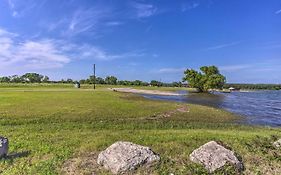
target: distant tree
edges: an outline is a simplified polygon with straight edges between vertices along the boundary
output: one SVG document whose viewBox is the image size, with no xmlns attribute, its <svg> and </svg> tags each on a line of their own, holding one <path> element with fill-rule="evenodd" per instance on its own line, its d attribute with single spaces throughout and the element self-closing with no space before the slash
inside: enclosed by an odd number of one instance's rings
<svg viewBox="0 0 281 175">
<path fill-rule="evenodd" d="M 126 85 L 126 81 L 122 80 L 120 80 L 116 82 L 118 83 L 116 84 L 121 85 Z"/>
<path fill-rule="evenodd" d="M 47 83 L 49 82 L 49 77 L 48 76 L 44 76 L 43 80 L 42 81 L 42 82 Z"/>
<path fill-rule="evenodd" d="M 69 77 L 66 81 L 66 83 L 69 83 L 70 84 L 75 82 L 70 78 Z"/>
<path fill-rule="evenodd" d="M 27 73 L 22 76 L 22 77 L 26 82 L 33 83 L 39 83 L 43 81 L 41 80 L 45 77 L 44 76 L 37 73 Z"/>
<path fill-rule="evenodd" d="M 143 82 L 139 80 L 135 80 L 134 82 L 133 80 L 133 85 L 137 86 L 141 86 L 143 83 Z"/>
<path fill-rule="evenodd" d="M 86 80 L 88 84 L 94 84 L 95 80 L 95 78 L 92 74 L 91 76 L 88 76 L 90 77 Z"/>
<path fill-rule="evenodd" d="M 195 88 L 196 88 L 201 92 L 206 92 L 210 89 L 221 89 L 225 83 L 226 79 L 219 71 L 217 67 L 215 66 L 204 66 L 200 68 L 201 72 L 196 71 L 192 69 L 188 69 L 184 72 L 185 76 L 184 75 L 183 81 L 187 81 L 190 87 Z"/>
<path fill-rule="evenodd" d="M 81 84 L 86 84 L 86 80 L 84 79 L 82 79 L 78 82 Z"/>
<path fill-rule="evenodd" d="M 10 82 L 15 83 L 20 83 L 24 81 L 23 78 L 17 75 L 14 75 L 10 77 L 9 76 Z"/>
<path fill-rule="evenodd" d="M 105 83 L 104 79 L 100 77 L 96 77 L 96 80 L 95 77 L 93 75 L 91 76 L 85 81 L 89 84 L 94 84 L 94 82 L 97 84 L 105 84 Z"/>
<path fill-rule="evenodd" d="M 114 76 L 108 76 L 105 78 L 105 82 L 106 84 L 115 85 L 117 84 L 117 78 Z"/>
<path fill-rule="evenodd" d="M 182 87 L 182 82 L 174 82 L 170 85 L 173 87 Z"/>
<path fill-rule="evenodd" d="M 0 82 L 2 83 L 6 83 L 10 82 L 10 78 L 6 76 L 2 77 L 0 77 Z"/>
<path fill-rule="evenodd" d="M 105 84 L 105 80 L 103 78 L 99 77 L 97 77 L 96 80 L 96 84 Z"/>
<path fill-rule="evenodd" d="M 153 86 L 162 86 L 164 84 L 162 82 L 154 80 L 151 80 L 150 85 Z"/>
<path fill-rule="evenodd" d="M 65 83 L 67 82 L 63 79 L 62 78 L 61 80 L 57 82 L 61 83 Z"/>
</svg>

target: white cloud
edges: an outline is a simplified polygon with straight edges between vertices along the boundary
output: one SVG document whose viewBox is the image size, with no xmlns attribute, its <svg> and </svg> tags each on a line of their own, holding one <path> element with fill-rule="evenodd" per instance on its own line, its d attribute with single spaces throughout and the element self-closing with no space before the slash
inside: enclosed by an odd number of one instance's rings
<svg viewBox="0 0 281 175">
<path fill-rule="evenodd" d="M 15 9 L 15 5 L 13 1 L 14 0 L 8 0 L 8 4 L 10 9 L 12 12 L 12 16 L 15 17 L 19 14 L 18 13 Z"/>
<path fill-rule="evenodd" d="M 10 32 L 9 32 L 5 30 L 0 28 L 0 37 L 4 36 L 9 37 L 13 37 L 17 36 L 17 34 Z"/>
<path fill-rule="evenodd" d="M 268 43 L 264 44 L 265 45 L 260 48 L 267 49 L 277 49 L 281 48 L 281 43 L 279 42 L 272 42 Z"/>
<path fill-rule="evenodd" d="M 254 63 L 250 64 L 230 65 L 219 66 L 219 70 L 226 72 L 235 72 L 237 73 L 243 71 L 247 71 L 251 73 L 264 72 L 273 72 L 280 71 L 280 65 L 281 67 L 280 59 L 269 59 L 265 61 L 258 61 Z"/>
<path fill-rule="evenodd" d="M 108 21 L 110 22 L 106 22 L 105 25 L 108 26 L 118 26 L 123 24 L 123 22 L 117 21 Z"/>
<path fill-rule="evenodd" d="M 136 16 L 139 18 L 144 18 L 152 16 L 156 14 L 158 10 L 156 6 L 151 4 L 147 4 L 135 2 L 131 4 L 133 5 L 132 6 L 136 11 Z"/>
<path fill-rule="evenodd" d="M 93 7 L 87 8 L 79 8 L 75 10 L 68 14 L 67 13 L 63 16 L 53 21 L 44 21 L 40 23 L 40 26 L 46 29 L 50 32 L 60 33 L 62 37 L 72 37 L 80 35 L 87 34 L 87 36 L 91 35 L 91 37 L 99 37 L 107 30 L 102 30 L 106 27 L 120 26 L 125 23 L 118 19 L 118 15 L 114 15 L 117 13 L 109 6 L 102 6 L 98 5 Z"/>
<path fill-rule="evenodd" d="M 95 34 L 102 23 L 105 19 L 109 18 L 111 12 L 109 9 L 105 8 L 92 8 L 88 9 L 79 9 L 75 11 L 70 21 L 69 22 L 67 30 L 66 30 L 65 34 L 70 35 L 74 35 L 86 32 L 88 33 L 86 34 L 93 33 Z M 117 24 L 116 22 L 115 25 Z"/>
<path fill-rule="evenodd" d="M 222 44 L 214 46 L 209 47 L 206 49 L 204 50 L 215 50 L 225 48 L 227 47 L 234 46 L 240 43 L 241 42 L 232 42 L 230 43 Z"/>
<path fill-rule="evenodd" d="M 184 12 L 185 12 L 189 10 L 197 8 L 200 4 L 196 2 L 191 2 L 193 3 L 183 3 L 181 6 L 181 11 Z"/>
<path fill-rule="evenodd" d="M 155 58 L 159 57 L 159 55 L 157 54 L 153 54 L 151 55 Z"/>
<path fill-rule="evenodd" d="M 252 68 L 252 65 L 244 64 L 240 65 L 231 65 L 223 66 L 219 66 L 219 70 L 228 72 L 237 71 L 250 68 L 251 66 Z"/>
<path fill-rule="evenodd" d="M 156 71 L 158 73 L 182 73 L 187 69 L 185 68 L 162 68 Z"/>
<path fill-rule="evenodd" d="M 25 15 L 26 13 L 30 12 L 35 8 L 39 9 L 40 8 L 45 4 L 47 0 L 37 1 L 39 0 L 29 0 L 19 1 L 11 0 L 7 0 L 8 4 L 9 7 L 11 11 L 11 15 L 14 17 L 21 17 Z"/>
<path fill-rule="evenodd" d="M 55 42 L 51 40 L 27 41 L 23 41 L 19 43 L 17 42 L 17 38 L 14 36 L 2 34 L 0 37 L 0 55 L 1 67 L 11 66 L 10 67 L 16 66 L 20 66 L 33 69 L 46 69 L 50 68 L 61 67 L 65 64 L 70 62 L 70 59 L 59 50 Z M 9 33 L 8 31 L 4 33 Z M 3 31 L 3 29 L 0 30 Z"/>
<path fill-rule="evenodd" d="M 277 15 L 281 13 L 281 8 L 280 10 L 278 10 L 274 13 Z"/>
<path fill-rule="evenodd" d="M 86 58 L 91 59 L 102 60 L 104 61 L 117 59 L 124 58 L 137 57 L 144 56 L 144 54 L 136 51 L 124 53 L 118 54 L 111 54 L 100 48 L 95 46 L 85 45 L 84 46 L 78 47 L 79 53 L 84 59 Z"/>
<path fill-rule="evenodd" d="M 0 60 L 1 64 L 0 67 L 5 69 L 9 68 L 14 69 L 20 68 L 24 68 L 29 71 L 32 70 L 60 68 L 67 64 L 76 59 L 91 59 L 104 61 L 123 58 L 126 58 L 143 56 L 144 54 L 136 51 L 117 54 L 112 54 L 107 52 L 99 47 L 85 44 L 81 45 L 70 43 L 60 40 L 45 39 L 35 40 L 23 40 L 16 34 L 14 34 L 0 28 Z"/>
<path fill-rule="evenodd" d="M 67 20 L 64 18 L 61 19 L 55 22 L 50 23 L 42 22 L 40 24 L 41 26 L 47 28 L 48 31 L 53 31 L 59 28 L 59 27 L 63 27 L 63 26 L 67 25 L 68 21 L 67 23 Z"/>
</svg>

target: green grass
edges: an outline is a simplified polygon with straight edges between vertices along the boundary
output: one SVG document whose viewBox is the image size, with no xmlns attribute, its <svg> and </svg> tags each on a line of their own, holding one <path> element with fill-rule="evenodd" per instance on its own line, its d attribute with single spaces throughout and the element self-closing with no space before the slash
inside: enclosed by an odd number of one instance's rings
<svg viewBox="0 0 281 175">
<path fill-rule="evenodd" d="M 0 131 L 1 135 L 8 137 L 10 142 L 10 153 L 16 153 L 29 152 L 24 156 L 0 161 L 0 171 L 4 174 L 60 174 L 64 163 L 74 158 L 83 160 L 83 156 L 90 154 L 96 155 L 102 150 L 116 141 L 122 140 L 148 146 L 161 155 L 161 162 L 149 170 L 150 174 L 208 174 L 203 168 L 189 161 L 189 154 L 199 146 L 211 140 L 221 141 L 242 156 L 246 167 L 245 174 L 262 174 L 275 172 L 281 174 L 280 159 L 280 150 L 276 150 L 270 146 L 270 142 L 281 136 L 281 129 L 275 128 L 254 127 L 239 125 L 234 123 L 243 119 L 228 112 L 203 106 L 160 101 L 152 101 L 130 94 L 108 91 L 106 86 L 98 86 L 97 90 L 93 91 L 91 86 L 82 86 L 82 89 L 74 89 L 67 85 L 50 85 L 46 84 L 41 86 L 32 85 L 16 86 L 12 87 L 2 85 L 0 89 Z M 185 113 L 177 113 L 169 117 L 154 117 L 166 112 L 177 109 L 180 105 L 187 105 L 189 112 Z M 224 172 L 233 173 L 231 169 L 226 168 L 215 173 L 220 174 Z M 91 172 L 90 167 L 80 167 L 81 172 Z M 146 169 L 139 169 L 136 173 L 143 174 L 148 173 Z M 97 169 L 92 169 L 98 173 L 108 174 L 108 172 Z"/>
</svg>

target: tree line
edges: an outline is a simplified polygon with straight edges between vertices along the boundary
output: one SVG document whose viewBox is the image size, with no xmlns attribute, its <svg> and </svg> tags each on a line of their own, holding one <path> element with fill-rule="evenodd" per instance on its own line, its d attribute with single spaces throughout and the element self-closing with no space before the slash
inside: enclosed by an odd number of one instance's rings
<svg viewBox="0 0 281 175">
<path fill-rule="evenodd" d="M 23 75 L 17 75 L 0 77 L 0 83 L 56 83 L 71 84 L 79 82 L 81 84 L 92 84 L 96 83 L 97 84 L 118 85 L 139 86 L 147 86 L 152 85 L 150 86 L 177 87 L 182 87 L 182 82 L 180 82 L 166 83 L 155 80 L 151 80 L 150 82 L 147 82 L 139 80 L 132 80 L 134 81 L 126 80 L 118 80 L 118 78 L 114 76 L 106 76 L 105 78 L 99 77 L 89 76 L 89 78 L 85 79 L 78 80 L 74 80 L 70 78 L 64 79 L 57 81 L 51 81 L 48 76 L 43 75 L 36 73 L 27 73 Z"/>
<path fill-rule="evenodd" d="M 94 84 L 94 81 L 96 84 L 100 84 L 117 85 L 134 86 L 147 86 L 152 85 L 150 86 L 167 87 L 181 87 L 183 86 L 182 82 L 178 82 L 166 83 L 160 81 L 154 80 L 152 80 L 149 82 L 138 80 L 131 80 L 133 81 L 127 80 L 118 80 L 118 78 L 114 76 L 107 76 L 103 79 L 102 77 L 97 77 L 91 76 L 87 79 L 83 79 L 79 81 L 79 83 L 84 84 Z"/>
<path fill-rule="evenodd" d="M 281 90 L 281 84 L 226 84 L 225 83 L 224 88 L 228 89 L 228 88 L 232 87 L 238 90 L 241 89 L 259 90 Z"/>
<path fill-rule="evenodd" d="M 0 83 L 47 83 L 49 82 L 49 78 L 50 77 L 46 76 L 36 73 L 27 73 L 25 74 L 20 76 L 18 75 L 8 76 L 0 77 Z"/>
<path fill-rule="evenodd" d="M 201 92 L 206 91 L 210 89 L 220 89 L 224 88 L 227 89 L 232 87 L 238 90 L 241 89 L 264 90 L 281 90 L 281 84 L 225 84 L 226 79 L 219 71 L 217 67 L 213 66 L 204 66 L 200 68 L 200 72 L 192 69 L 187 69 L 184 73 L 183 81 L 169 83 L 165 83 L 160 81 L 154 80 L 147 82 L 139 80 L 132 80 L 134 81 L 126 80 L 118 80 L 118 78 L 114 76 L 106 76 L 105 78 L 99 77 L 90 76 L 86 79 L 82 79 L 77 81 L 70 78 L 57 81 L 51 81 L 48 76 L 35 73 L 26 73 L 20 76 L 19 75 L 7 76 L 0 77 L 0 83 L 61 83 L 70 84 L 79 82 L 81 84 L 95 84 L 93 83 L 100 84 L 116 85 L 139 86 L 147 86 L 170 87 L 184 87 L 182 86 L 196 88 Z M 182 83 L 187 81 L 187 84 Z"/>
</svg>

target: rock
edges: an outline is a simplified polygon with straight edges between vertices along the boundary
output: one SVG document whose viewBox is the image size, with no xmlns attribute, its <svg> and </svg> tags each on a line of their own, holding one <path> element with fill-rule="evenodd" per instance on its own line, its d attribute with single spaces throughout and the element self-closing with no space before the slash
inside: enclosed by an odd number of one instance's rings
<svg viewBox="0 0 281 175">
<path fill-rule="evenodd" d="M 146 147 L 129 142 L 122 142 L 120 141 L 113 144 L 105 150 L 101 152 L 98 156 L 98 158 L 97 163 L 105 168 L 109 170 L 114 174 L 125 173 L 123 172 L 134 170 L 143 165 L 151 165 L 151 163 L 159 161 L 160 159 L 159 155 L 155 154 L 149 147 Z"/>
<path fill-rule="evenodd" d="M 190 155 L 190 160 L 196 163 L 198 163 L 202 165 L 211 173 L 229 163 L 235 166 L 237 170 L 241 172 L 243 169 L 243 163 L 240 161 L 238 159 L 235 155 L 233 151 L 227 149 L 216 142 L 214 141 L 210 141 L 192 152 Z"/>
<path fill-rule="evenodd" d="M 8 152 L 8 145 L 9 143 L 7 138 L 0 136 L 0 158 L 4 158 L 3 157 L 7 156 Z"/>
<path fill-rule="evenodd" d="M 281 139 L 278 140 L 273 143 L 273 146 L 276 148 L 280 148 L 281 146 Z"/>
</svg>

